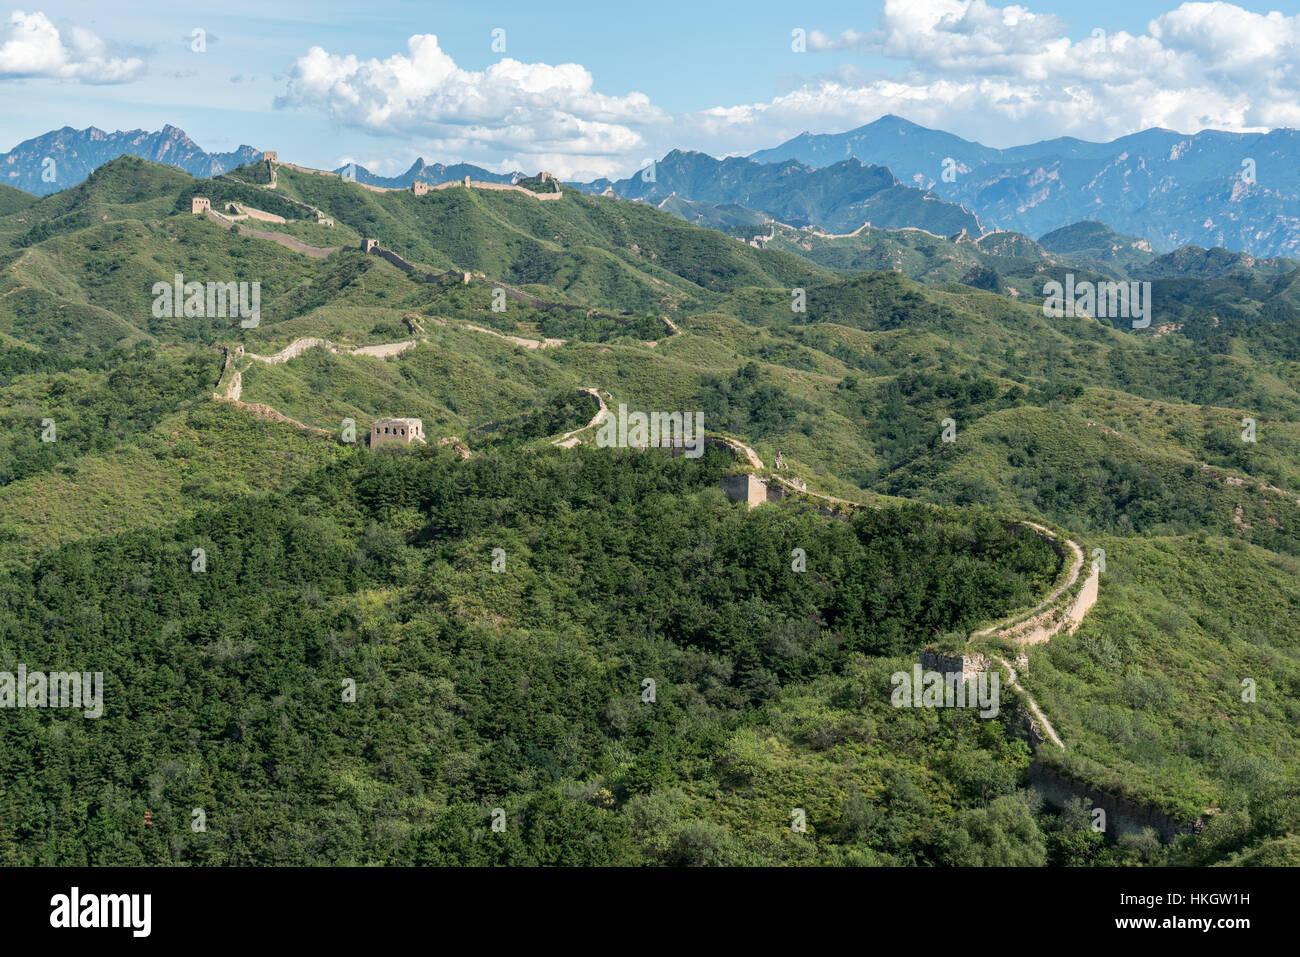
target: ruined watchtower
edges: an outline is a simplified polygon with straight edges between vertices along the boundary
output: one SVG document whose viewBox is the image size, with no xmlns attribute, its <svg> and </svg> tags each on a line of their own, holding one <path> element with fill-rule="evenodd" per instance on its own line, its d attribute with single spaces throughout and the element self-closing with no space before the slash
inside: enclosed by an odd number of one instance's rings
<svg viewBox="0 0 1300 957">
<path fill-rule="evenodd" d="M 421 418 L 383 418 L 372 421 L 370 444 L 372 448 L 386 443 L 397 442 L 408 444 L 418 441 L 425 442 Z"/>
<path fill-rule="evenodd" d="M 193 197 L 191 201 L 191 213 L 195 215 L 203 214 L 210 210 L 210 200 L 207 198 L 197 197 Z"/>
<path fill-rule="evenodd" d="M 970 680 L 980 673 L 988 670 L 990 663 L 988 657 L 983 654 L 961 652 L 949 654 L 931 647 L 926 647 L 919 653 L 919 662 L 924 670 L 942 673 L 946 677 L 960 673 L 962 681 Z"/>
<path fill-rule="evenodd" d="M 269 163 L 278 163 L 278 151 L 264 151 L 262 154 L 262 159 Z"/>
<path fill-rule="evenodd" d="M 367 253 L 378 250 L 378 240 L 371 238 L 363 238 L 361 248 L 362 252 Z"/>
<path fill-rule="evenodd" d="M 766 482 L 753 474 L 744 473 L 724 476 L 720 483 L 723 490 L 733 501 L 745 501 L 751 508 L 765 503 L 768 499 L 768 487 Z"/>
</svg>

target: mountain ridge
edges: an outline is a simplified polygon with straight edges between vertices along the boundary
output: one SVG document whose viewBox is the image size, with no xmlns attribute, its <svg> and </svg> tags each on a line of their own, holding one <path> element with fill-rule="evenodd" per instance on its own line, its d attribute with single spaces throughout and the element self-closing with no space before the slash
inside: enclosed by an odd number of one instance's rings
<svg viewBox="0 0 1300 957">
<path fill-rule="evenodd" d="M 930 190 L 973 211 L 992 227 L 1041 235 L 1076 222 L 1098 218 L 1099 211 L 1112 229 L 1148 238 L 1160 253 L 1188 244 L 1224 247 L 1258 256 L 1297 255 L 1300 249 L 1300 132 L 1284 127 L 1257 134 L 1207 130 L 1188 135 L 1160 128 L 1147 129 L 1101 143 L 1065 137 L 1003 149 L 990 147 L 889 114 L 863 126 L 836 134 L 801 134 L 775 147 L 750 153 L 749 159 L 764 163 L 794 160 L 817 167 L 849 158 L 890 167 L 902 182 Z"/>
<path fill-rule="evenodd" d="M 152 132 L 141 129 L 108 132 L 92 126 L 80 131 L 66 126 L 24 141 L 0 156 L 0 182 L 36 195 L 48 195 L 78 184 L 100 166 L 125 154 L 177 167 L 192 175 L 209 178 L 259 158 L 262 151 L 243 144 L 233 151 L 209 153 L 203 150 L 180 128 L 166 124 L 160 131 Z"/>
</svg>

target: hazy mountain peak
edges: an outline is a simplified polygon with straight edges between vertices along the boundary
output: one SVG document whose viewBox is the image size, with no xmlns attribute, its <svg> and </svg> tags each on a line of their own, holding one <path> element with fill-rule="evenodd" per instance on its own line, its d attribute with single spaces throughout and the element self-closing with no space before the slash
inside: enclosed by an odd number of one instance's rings
<svg viewBox="0 0 1300 957">
<path fill-rule="evenodd" d="M 80 131 L 66 126 L 22 142 L 7 153 L 0 154 L 0 182 L 41 196 L 77 185 L 99 166 L 125 154 L 175 166 L 195 176 L 210 177 L 257 159 L 261 152 L 246 144 L 226 153 L 208 153 L 201 149 L 181 128 L 166 123 L 158 132 L 140 130 L 106 132 L 93 126 Z"/>
</svg>

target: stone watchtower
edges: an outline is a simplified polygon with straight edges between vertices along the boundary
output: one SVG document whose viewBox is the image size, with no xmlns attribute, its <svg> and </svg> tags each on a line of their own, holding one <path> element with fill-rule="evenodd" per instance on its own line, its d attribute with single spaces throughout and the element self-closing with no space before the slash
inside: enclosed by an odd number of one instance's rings
<svg viewBox="0 0 1300 957">
<path fill-rule="evenodd" d="M 278 151 L 264 151 L 262 154 L 262 159 L 269 163 L 278 163 Z"/>
<path fill-rule="evenodd" d="M 750 508 L 763 504 L 768 501 L 768 494 L 769 490 L 766 482 L 753 474 L 744 473 L 724 476 L 721 481 L 721 489 L 734 501 L 745 501 Z"/>
<path fill-rule="evenodd" d="M 923 670 L 939 672 L 946 676 L 960 674 L 963 681 L 970 680 L 989 668 L 989 660 L 985 655 L 977 653 L 964 653 L 946 654 L 931 647 L 926 647 L 920 652 L 919 660 Z"/>
<path fill-rule="evenodd" d="M 412 184 L 412 191 L 415 196 L 421 196 L 427 194 L 429 190 L 429 186 L 427 182 L 419 180 L 414 180 Z"/>
<path fill-rule="evenodd" d="M 378 250 L 378 240 L 371 238 L 364 238 L 362 241 L 361 250 L 366 253 Z"/>
<path fill-rule="evenodd" d="M 210 210 L 210 200 L 207 198 L 197 197 L 193 197 L 191 201 L 191 213 L 195 215 L 203 214 Z"/>
<path fill-rule="evenodd" d="M 373 448 L 380 445 L 393 442 L 408 444 L 418 441 L 425 442 L 421 418 L 384 418 L 373 420 L 371 429 L 370 446 Z"/>
</svg>

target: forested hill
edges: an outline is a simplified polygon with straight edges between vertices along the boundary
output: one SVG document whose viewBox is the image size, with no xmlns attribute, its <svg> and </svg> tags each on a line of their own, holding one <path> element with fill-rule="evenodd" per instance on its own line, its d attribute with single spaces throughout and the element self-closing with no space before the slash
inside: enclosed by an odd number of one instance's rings
<svg viewBox="0 0 1300 957">
<path fill-rule="evenodd" d="M 1016 276 L 1156 267 L 1106 259 L 1107 235 L 1076 236 L 1035 274 L 1033 245 L 1003 236 L 972 261 L 993 276 L 906 275 L 814 261 L 818 249 L 762 249 L 622 198 L 454 187 L 417 196 L 259 162 L 208 181 L 125 157 L 72 189 L 0 211 L 0 666 L 104 671 L 106 712 L 99 721 L 48 710 L 5 711 L 0 851 L 12 863 L 1192 863 L 1290 859 L 1300 818 L 1292 811 L 1294 702 L 1300 683 L 1300 351 L 1289 270 L 1206 255 L 1173 262 L 1150 329 L 1081 315 L 1051 320 Z M 1061 558 L 1023 522 L 1053 527 L 1105 562 L 1098 601 L 1079 628 L 1030 649 L 1019 676 L 1068 746 L 1034 756 L 1012 692 L 997 715 L 890 705 L 891 678 L 932 642 L 952 647 L 1003 615 L 1034 606 L 1060 577 Z M 702 412 L 707 432 L 753 446 L 762 468 L 711 447 L 701 459 L 596 447 L 587 426 L 595 405 Z M 1086 812 L 1045 807 L 1026 791 L 1031 758 L 1200 830 L 1172 842 L 1094 833 Z M 259 318 L 154 309 L 178 273 L 188 282 L 260 284 Z M 863 505 L 831 517 L 797 495 L 750 510 L 721 493 L 721 477 L 748 468 Z M 372 420 L 421 417 L 427 446 L 364 448 Z M 937 263 L 950 247 L 906 244 L 896 251 Z M 414 267 L 359 248 L 367 237 Z M 191 215 L 192 198 L 210 198 L 214 215 Z M 1258 682 L 1256 701 L 1241 700 L 1242 675 Z M 987 641 L 983 651 L 1014 657 L 1022 650 Z"/>
</svg>

